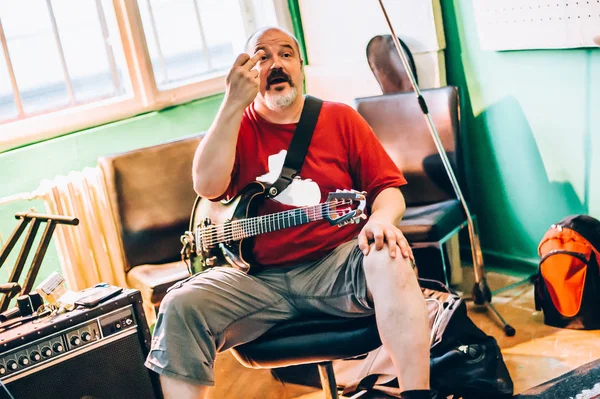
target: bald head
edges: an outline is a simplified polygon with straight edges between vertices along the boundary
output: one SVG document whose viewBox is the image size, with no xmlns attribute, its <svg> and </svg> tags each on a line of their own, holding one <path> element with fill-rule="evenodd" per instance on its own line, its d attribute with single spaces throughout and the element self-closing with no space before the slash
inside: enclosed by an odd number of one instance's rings
<svg viewBox="0 0 600 399">
<path fill-rule="evenodd" d="M 286 30 L 281 28 L 275 27 L 265 27 L 258 30 L 251 35 L 246 42 L 245 49 L 247 53 L 252 54 L 256 51 L 256 46 L 258 41 L 264 34 L 272 32 L 279 32 L 284 34 L 288 36 L 293 42 L 295 46 L 295 51 L 301 55 L 299 43 L 296 37 L 292 34 Z"/>
</svg>

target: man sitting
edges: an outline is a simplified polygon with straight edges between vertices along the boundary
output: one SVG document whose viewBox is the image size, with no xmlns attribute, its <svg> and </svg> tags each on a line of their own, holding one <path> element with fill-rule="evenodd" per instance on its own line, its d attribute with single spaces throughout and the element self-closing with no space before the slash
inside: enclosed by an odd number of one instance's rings
<svg viewBox="0 0 600 399">
<path fill-rule="evenodd" d="M 295 207 L 315 205 L 326 199 L 329 192 L 339 189 L 366 191 L 369 217 L 366 223 L 338 228 L 321 221 L 256 236 L 252 256 L 260 267 L 259 271 L 248 274 L 231 267 L 211 268 L 175 285 L 162 301 L 146 366 L 159 373 L 165 398 L 203 398 L 209 386 L 214 385 L 214 362 L 216 353 L 256 339 L 276 324 L 304 315 L 326 314 L 344 317 L 362 317 L 375 313 L 382 344 L 393 360 L 403 398 L 429 398 L 429 327 L 425 303 L 413 269 L 414 259 L 408 243 L 397 226 L 406 207 L 399 187 L 407 182 L 389 157 L 364 119 L 348 105 L 324 101 L 300 175 L 275 198 L 264 200 L 258 214 L 270 214 Z M 199 196 L 215 200 L 234 197 L 249 183 L 258 180 L 270 185 L 277 179 L 305 101 L 300 92 L 303 86 L 303 64 L 297 39 L 276 27 L 259 30 L 248 39 L 246 53 L 238 55 L 227 77 L 225 96 L 214 122 L 197 149 L 193 170 L 194 187 Z"/>
</svg>

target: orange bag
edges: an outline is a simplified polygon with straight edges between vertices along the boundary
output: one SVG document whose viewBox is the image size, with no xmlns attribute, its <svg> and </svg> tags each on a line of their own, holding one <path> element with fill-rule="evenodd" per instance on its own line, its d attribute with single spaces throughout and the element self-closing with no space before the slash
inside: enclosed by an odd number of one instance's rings
<svg viewBox="0 0 600 399">
<path fill-rule="evenodd" d="M 544 311 L 544 323 L 551 326 L 575 329 L 600 329 L 600 313 L 598 306 L 600 299 L 600 277 L 598 264 L 600 260 L 600 221 L 586 215 L 570 216 L 551 226 L 545 234 L 538 247 L 538 253 L 540 257 L 538 276 L 535 281 L 535 309 Z"/>
</svg>

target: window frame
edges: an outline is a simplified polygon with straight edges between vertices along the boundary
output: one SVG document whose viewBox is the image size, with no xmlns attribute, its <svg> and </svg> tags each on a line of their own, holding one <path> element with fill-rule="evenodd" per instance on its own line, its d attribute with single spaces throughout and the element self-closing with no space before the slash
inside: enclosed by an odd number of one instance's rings
<svg viewBox="0 0 600 399">
<path fill-rule="evenodd" d="M 114 7 L 126 65 L 126 74 L 129 78 L 131 90 L 129 94 L 65 108 L 0 124 L 0 153 L 53 138 L 149 112 L 155 111 L 224 92 L 226 72 L 216 73 L 203 80 L 161 91 L 157 87 L 137 0 L 112 0 Z M 289 7 L 286 11 L 280 0 L 272 0 L 276 11 L 279 25 L 288 28 L 292 26 Z M 242 5 L 245 0 L 239 0 Z"/>
</svg>

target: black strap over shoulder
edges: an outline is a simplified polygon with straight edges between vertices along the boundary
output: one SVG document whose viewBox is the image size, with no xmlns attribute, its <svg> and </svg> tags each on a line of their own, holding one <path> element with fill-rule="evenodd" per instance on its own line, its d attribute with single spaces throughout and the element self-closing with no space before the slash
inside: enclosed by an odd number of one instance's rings
<svg viewBox="0 0 600 399">
<path fill-rule="evenodd" d="M 273 198 L 283 191 L 292 181 L 301 169 L 318 119 L 323 101 L 307 94 L 304 104 L 301 116 L 291 141 L 284 163 L 281 173 L 276 182 L 267 190 L 266 195 L 269 198 Z"/>
</svg>

